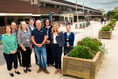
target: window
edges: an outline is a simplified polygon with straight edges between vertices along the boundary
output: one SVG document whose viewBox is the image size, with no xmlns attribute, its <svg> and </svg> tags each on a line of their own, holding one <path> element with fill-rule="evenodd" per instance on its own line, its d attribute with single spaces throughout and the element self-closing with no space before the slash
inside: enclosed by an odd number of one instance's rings
<svg viewBox="0 0 118 79">
<path fill-rule="evenodd" d="M 5 26 L 4 17 L 5 16 L 0 16 L 0 26 Z"/>
<path fill-rule="evenodd" d="M 14 17 L 7 17 L 7 24 L 10 25 L 12 21 L 13 22 L 14 21 Z"/>
</svg>

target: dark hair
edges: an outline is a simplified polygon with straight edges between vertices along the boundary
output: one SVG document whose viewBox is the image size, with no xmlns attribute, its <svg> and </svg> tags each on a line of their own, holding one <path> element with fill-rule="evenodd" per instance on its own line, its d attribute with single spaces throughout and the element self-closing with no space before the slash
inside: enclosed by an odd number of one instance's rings
<svg viewBox="0 0 118 79">
<path fill-rule="evenodd" d="M 12 32 L 12 27 L 10 25 L 6 25 L 5 27 L 5 31 L 6 33 L 6 29 L 8 26 L 11 30 L 11 34 Z"/>
<path fill-rule="evenodd" d="M 51 22 L 47 17 L 44 21 L 44 26 L 46 26 L 46 21 L 49 20 L 49 24 L 51 27 Z"/>
<path fill-rule="evenodd" d="M 32 20 L 35 22 L 35 18 L 30 18 L 29 21 Z"/>
</svg>

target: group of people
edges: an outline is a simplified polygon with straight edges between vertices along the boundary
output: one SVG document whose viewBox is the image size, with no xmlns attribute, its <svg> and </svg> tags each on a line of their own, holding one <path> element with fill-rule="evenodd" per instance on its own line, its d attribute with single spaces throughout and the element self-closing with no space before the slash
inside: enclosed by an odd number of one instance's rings
<svg viewBox="0 0 118 79">
<path fill-rule="evenodd" d="M 18 63 L 17 59 L 19 60 L 19 64 L 23 66 L 23 69 L 24 73 L 31 72 L 32 70 L 30 69 L 31 65 L 31 53 L 33 48 L 34 50 L 36 63 L 39 67 L 39 70 L 38 68 L 37 73 L 39 73 L 42 71 L 47 74 L 51 73 L 47 70 L 47 66 L 52 65 L 54 66 L 56 70 L 55 70 L 54 74 L 61 73 L 61 58 L 63 50 L 63 46 L 64 48 L 64 55 L 66 54 L 73 48 L 74 44 L 74 34 L 75 33 L 71 32 L 71 28 L 68 24 L 68 26 L 66 26 L 67 32 L 63 33 L 63 32 L 59 30 L 59 24 L 55 22 L 52 23 L 51 24 L 49 19 L 46 19 L 44 23 L 44 26 L 42 26 L 42 22 L 39 20 L 33 21 L 35 20 L 31 18 L 29 21 L 29 24 L 28 24 L 24 21 L 22 21 L 18 28 L 15 22 L 12 22 L 11 25 L 7 25 L 5 28 L 6 33 L 2 35 L 2 36 L 3 54 L 6 61 L 7 67 L 8 70 L 11 77 L 15 76 L 14 75 L 14 71 L 17 74 L 21 74 L 19 70 L 18 69 Z M 12 68 L 12 64 L 14 65 L 14 69 Z"/>
</svg>

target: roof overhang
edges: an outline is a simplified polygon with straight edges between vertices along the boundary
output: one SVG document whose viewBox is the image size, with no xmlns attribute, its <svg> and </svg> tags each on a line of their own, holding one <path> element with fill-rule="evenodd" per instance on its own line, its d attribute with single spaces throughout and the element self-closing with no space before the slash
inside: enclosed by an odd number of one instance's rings
<svg viewBox="0 0 118 79">
<path fill-rule="evenodd" d="M 28 13 L 0 13 L 0 16 L 42 16 L 40 14 L 36 14 Z"/>
</svg>

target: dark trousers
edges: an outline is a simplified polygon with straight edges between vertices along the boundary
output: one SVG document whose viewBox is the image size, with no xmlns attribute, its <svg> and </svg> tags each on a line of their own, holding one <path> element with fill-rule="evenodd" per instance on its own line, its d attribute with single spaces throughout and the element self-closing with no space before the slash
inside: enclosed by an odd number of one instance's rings
<svg viewBox="0 0 118 79">
<path fill-rule="evenodd" d="M 73 48 L 72 46 L 68 47 L 65 46 L 64 49 L 64 55 L 68 54 Z"/>
<path fill-rule="evenodd" d="M 61 69 L 61 61 L 62 51 L 62 47 L 60 47 L 56 44 L 53 44 L 52 47 L 52 51 L 54 59 L 55 67 L 57 69 Z"/>
<path fill-rule="evenodd" d="M 16 53 L 17 55 L 20 66 L 22 64 L 21 60 L 21 56 L 20 47 L 19 46 Z"/>
<path fill-rule="evenodd" d="M 18 65 L 17 59 L 17 55 L 15 54 L 5 54 L 4 52 L 4 57 L 6 61 L 8 71 L 10 71 L 12 68 L 12 63 L 14 63 L 14 68 L 17 69 Z"/>
<path fill-rule="evenodd" d="M 50 44 L 48 45 L 47 43 L 46 47 L 47 57 L 47 64 L 49 64 L 53 65 L 54 64 L 54 60 L 53 55 L 51 49 L 52 49 Z"/>
<path fill-rule="evenodd" d="M 23 67 L 27 67 L 27 69 L 30 65 L 30 61 L 31 57 L 30 59 L 31 55 L 31 51 L 30 47 L 26 47 L 26 51 L 23 51 L 21 48 L 22 60 Z"/>
</svg>

